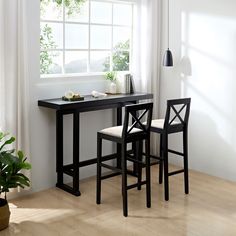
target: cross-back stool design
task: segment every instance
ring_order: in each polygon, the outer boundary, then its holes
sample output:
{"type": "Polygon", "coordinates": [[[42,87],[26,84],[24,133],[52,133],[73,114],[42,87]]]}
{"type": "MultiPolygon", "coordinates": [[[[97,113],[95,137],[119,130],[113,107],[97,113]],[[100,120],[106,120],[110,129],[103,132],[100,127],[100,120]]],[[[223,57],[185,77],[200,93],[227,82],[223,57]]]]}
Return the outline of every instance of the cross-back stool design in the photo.
{"type": "Polygon", "coordinates": [[[128,215],[128,203],[127,192],[129,189],[136,188],[141,189],[141,185],[146,185],[146,205],[149,209],[151,206],[151,197],[150,174],[150,131],[152,116],[153,103],[144,103],[142,104],[129,105],[125,106],[125,114],[123,126],[118,126],[107,128],[102,130],[97,133],[97,189],[96,200],[97,204],[101,204],[101,181],[119,174],[123,175],[122,176],[122,186],[123,208],[123,215],[126,216],[128,215]],[[108,160],[102,157],[102,139],[112,141],[117,143],[121,145],[121,155],[117,158],[121,158],[121,166],[117,165],[117,167],[103,163],[108,160]],[[138,172],[137,176],[137,183],[130,185],[127,184],[127,160],[137,164],[139,169],[142,169],[143,164],[146,169],[146,180],[142,181],[140,172],[138,172]],[[130,155],[127,149],[127,143],[137,143],[138,141],[140,147],[142,147],[142,142],[145,141],[146,154],[145,163],[143,163],[142,158],[142,149],[138,147],[139,151],[134,155],[130,155]],[[106,174],[102,175],[102,167],[112,170],[115,173],[106,174]],[[143,119],[146,118],[146,124],[143,124],[143,119]],[[129,120],[132,120],[131,125],[129,125],[129,120]]]}
{"type": "Polygon", "coordinates": [[[177,99],[167,100],[167,107],[165,117],[165,119],[160,119],[152,120],[151,127],[151,132],[158,133],[160,134],[160,157],[151,156],[159,160],[159,183],[162,184],[163,172],[163,163],[164,165],[164,180],[165,200],[168,201],[169,199],[169,176],[175,175],[184,172],[184,177],[185,193],[188,194],[189,192],[189,187],[188,164],[188,124],[190,109],[191,98],[183,98],[177,99]],[[168,135],[170,134],[177,133],[182,131],[183,135],[183,152],[176,151],[168,148],[168,135]],[[172,153],[179,156],[183,157],[184,168],[180,170],[169,172],[168,163],[168,153],[172,153]]]}

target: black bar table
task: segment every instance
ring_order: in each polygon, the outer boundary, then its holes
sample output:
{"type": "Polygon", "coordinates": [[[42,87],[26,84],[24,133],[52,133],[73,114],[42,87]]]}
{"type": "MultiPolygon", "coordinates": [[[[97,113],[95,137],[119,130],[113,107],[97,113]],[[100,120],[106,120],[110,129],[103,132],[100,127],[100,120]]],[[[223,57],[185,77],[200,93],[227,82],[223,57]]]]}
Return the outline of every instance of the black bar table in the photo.
{"type": "MultiPolygon", "coordinates": [[[[141,100],[152,99],[154,94],[142,93],[135,93],[133,94],[125,94],[109,95],[105,97],[101,98],[95,98],[90,95],[84,96],[84,100],[80,101],[68,102],[70,101],[64,101],[60,98],[43,100],[38,100],[38,106],[52,109],[56,110],[56,163],[57,181],[56,186],[76,196],[80,196],[79,183],[79,168],[93,164],[97,163],[97,158],[81,161],[79,157],[80,155],[79,144],[80,134],[79,130],[80,126],[80,113],[84,112],[107,109],[116,108],[117,110],[117,125],[122,125],[122,107],[128,104],[133,103],[137,103],[141,100]],[[63,165],[63,114],[73,114],[73,163],[68,165],[63,165]],[[73,178],[73,183],[72,187],[64,183],[63,178],[63,174],[67,174],[73,178]]],[[[107,160],[111,159],[120,154],[120,148],[118,144],[116,154],[107,155],[106,158],[107,160]]],[[[116,165],[120,165],[119,161],[116,165]]]]}

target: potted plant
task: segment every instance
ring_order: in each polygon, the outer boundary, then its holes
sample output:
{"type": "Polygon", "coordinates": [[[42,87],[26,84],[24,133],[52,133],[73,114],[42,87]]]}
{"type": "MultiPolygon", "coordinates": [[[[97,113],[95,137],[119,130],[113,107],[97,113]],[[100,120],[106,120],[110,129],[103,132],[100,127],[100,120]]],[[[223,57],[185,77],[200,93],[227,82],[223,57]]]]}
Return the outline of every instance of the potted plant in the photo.
{"type": "Polygon", "coordinates": [[[111,72],[107,72],[105,75],[106,80],[109,80],[110,82],[109,89],[109,93],[114,94],[116,94],[116,83],[117,73],[114,71],[109,71],[111,72]]]}
{"type": "Polygon", "coordinates": [[[11,188],[15,188],[19,187],[23,188],[30,185],[30,181],[20,170],[30,170],[31,166],[26,160],[22,151],[15,152],[15,150],[8,148],[15,140],[15,138],[11,137],[7,134],[0,132],[0,230],[5,229],[9,224],[10,214],[9,207],[7,199],[7,193],[11,188]]]}

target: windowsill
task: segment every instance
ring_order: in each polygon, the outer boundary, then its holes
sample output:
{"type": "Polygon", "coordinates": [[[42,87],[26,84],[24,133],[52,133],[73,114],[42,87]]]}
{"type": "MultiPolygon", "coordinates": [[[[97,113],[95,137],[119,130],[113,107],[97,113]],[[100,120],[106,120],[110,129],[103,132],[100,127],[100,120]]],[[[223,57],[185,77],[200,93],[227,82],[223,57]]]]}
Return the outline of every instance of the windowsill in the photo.
{"type": "Polygon", "coordinates": [[[97,73],[99,72],[94,73],[90,72],[91,73],[74,73],[68,74],[70,73],[66,74],[48,74],[42,75],[41,74],[40,79],[58,79],[65,78],[63,79],[74,78],[78,78],[76,79],[87,77],[99,77],[105,75],[105,72],[101,72],[97,73]]]}
{"type": "Polygon", "coordinates": [[[95,81],[101,81],[105,80],[104,77],[104,73],[99,73],[101,74],[95,73],[86,73],[82,74],[73,74],[59,75],[53,74],[55,75],[48,75],[42,76],[38,79],[37,84],[38,85],[48,85],[53,84],[51,85],[62,84],[68,84],[72,83],[74,84],[82,82],[95,81]]]}
{"type": "MultiPolygon", "coordinates": [[[[60,74],[45,75],[41,76],[37,84],[47,84],[54,83],[52,84],[59,83],[74,83],[84,81],[88,81],[89,78],[89,81],[96,80],[104,80],[105,72],[97,72],[95,73],[91,73],[67,74],[60,75],[60,74]]],[[[116,73],[118,73],[118,75],[122,75],[129,74],[132,72],[130,71],[121,71],[116,73]]]]}
{"type": "Polygon", "coordinates": [[[42,75],[41,74],[40,79],[48,79],[52,80],[57,79],[77,79],[89,77],[99,77],[105,75],[105,72],[101,72],[97,73],[99,72],[94,73],[90,72],[92,73],[80,73],[76,74],[78,73],[66,74],[50,74],[52,75],[48,74],[42,75]]]}
{"type": "MultiPolygon", "coordinates": [[[[79,79],[77,78],[92,77],[100,77],[105,75],[107,73],[105,72],[91,72],[87,73],[74,73],[68,74],[70,73],[66,74],[45,74],[40,76],[40,79],[51,79],[66,78],[64,79],[71,78],[75,78],[79,79]]],[[[129,74],[132,72],[130,71],[117,71],[117,74],[129,74]]]]}

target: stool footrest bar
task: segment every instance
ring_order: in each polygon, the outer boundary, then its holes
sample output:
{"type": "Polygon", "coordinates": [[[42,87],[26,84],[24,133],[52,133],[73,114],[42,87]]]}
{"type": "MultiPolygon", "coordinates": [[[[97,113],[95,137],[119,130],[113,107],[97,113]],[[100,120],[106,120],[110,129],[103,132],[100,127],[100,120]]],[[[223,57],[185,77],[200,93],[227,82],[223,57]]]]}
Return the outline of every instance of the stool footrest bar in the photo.
{"type": "Polygon", "coordinates": [[[102,163],[100,165],[105,168],[115,171],[119,173],[121,173],[121,170],[115,167],[102,163]]]}
{"type": "Polygon", "coordinates": [[[145,185],[147,182],[148,181],[143,181],[140,183],[141,184],[137,183],[127,186],[127,190],[134,188],[135,188],[141,185],[145,185]]]}
{"type": "Polygon", "coordinates": [[[114,177],[121,174],[122,173],[119,173],[115,172],[117,173],[106,174],[108,175],[101,176],[101,180],[103,180],[109,178],[114,177]]]}
{"type": "MultiPolygon", "coordinates": [[[[159,156],[151,155],[150,154],[150,158],[152,158],[158,160],[163,160],[163,158],[159,156]]],[[[145,153],[142,155],[147,155],[145,153]]]]}
{"type": "Polygon", "coordinates": [[[184,171],[184,169],[180,169],[182,170],[179,170],[168,173],[168,176],[176,175],[177,174],[185,172],[184,171]]]}
{"type": "Polygon", "coordinates": [[[170,149],[168,149],[168,152],[172,153],[177,155],[184,156],[184,154],[180,152],[170,149]]]}
{"type": "Polygon", "coordinates": [[[128,157],[126,158],[129,162],[130,161],[140,164],[145,165],[145,163],[142,163],[144,162],[133,158],[128,157]]]}

